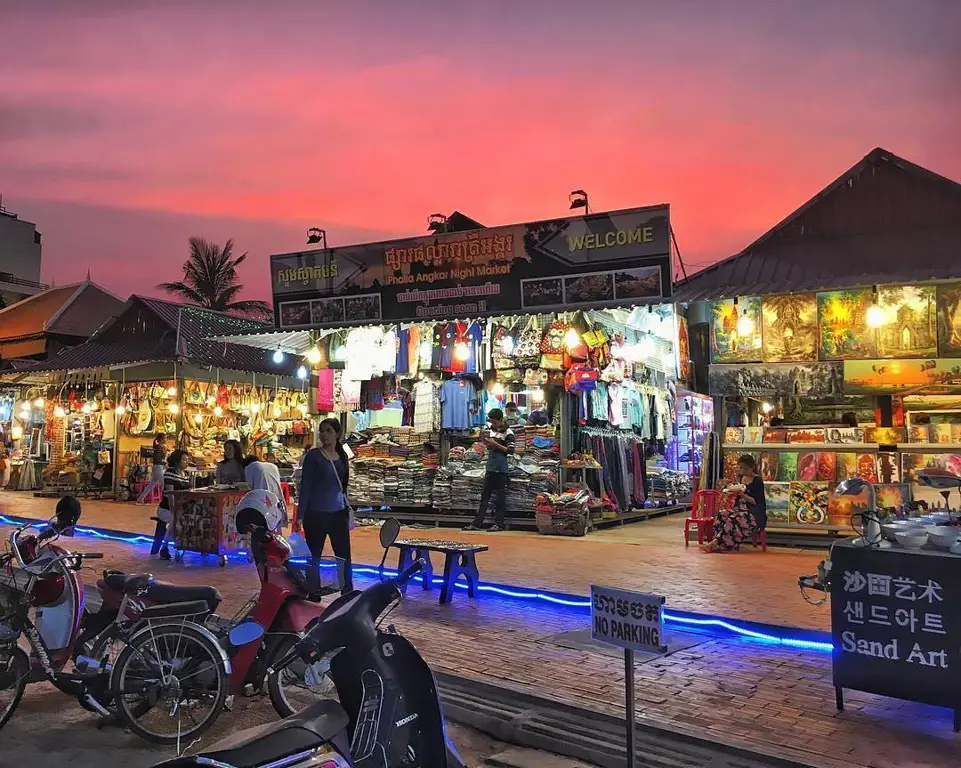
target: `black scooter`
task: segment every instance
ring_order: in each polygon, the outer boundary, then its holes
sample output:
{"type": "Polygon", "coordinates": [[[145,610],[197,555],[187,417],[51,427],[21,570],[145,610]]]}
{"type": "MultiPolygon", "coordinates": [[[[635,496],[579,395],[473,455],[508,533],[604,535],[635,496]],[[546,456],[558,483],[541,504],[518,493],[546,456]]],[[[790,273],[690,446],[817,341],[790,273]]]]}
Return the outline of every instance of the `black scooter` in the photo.
{"type": "Polygon", "coordinates": [[[290,718],[237,733],[195,756],[179,758],[159,764],[154,768],[186,768],[190,766],[216,766],[220,768],[443,768],[467,768],[447,738],[436,686],[431,670],[410,642],[391,629],[385,633],[378,628],[377,619],[403,597],[400,588],[424,568],[424,560],[419,560],[394,579],[379,582],[362,591],[354,591],[337,599],[289,653],[268,670],[268,676],[278,674],[299,659],[311,665],[334,651],[329,670],[341,703],[323,699],[290,718]]]}

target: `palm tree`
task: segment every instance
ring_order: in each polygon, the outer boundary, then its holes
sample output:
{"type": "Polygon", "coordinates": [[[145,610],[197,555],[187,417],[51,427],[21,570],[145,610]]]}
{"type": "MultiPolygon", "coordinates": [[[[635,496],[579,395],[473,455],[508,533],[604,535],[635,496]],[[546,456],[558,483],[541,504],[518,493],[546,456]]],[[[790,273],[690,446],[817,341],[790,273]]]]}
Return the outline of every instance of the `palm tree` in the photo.
{"type": "Polygon", "coordinates": [[[271,313],[270,305],[258,300],[235,300],[244,287],[238,281],[236,269],[247,257],[246,253],[238,257],[233,256],[234,239],[230,239],[222,246],[199,237],[189,237],[190,254],[183,266],[184,278],[178,281],[161,283],[158,288],[175,295],[191,304],[213,310],[251,316],[268,317],[271,313]]]}

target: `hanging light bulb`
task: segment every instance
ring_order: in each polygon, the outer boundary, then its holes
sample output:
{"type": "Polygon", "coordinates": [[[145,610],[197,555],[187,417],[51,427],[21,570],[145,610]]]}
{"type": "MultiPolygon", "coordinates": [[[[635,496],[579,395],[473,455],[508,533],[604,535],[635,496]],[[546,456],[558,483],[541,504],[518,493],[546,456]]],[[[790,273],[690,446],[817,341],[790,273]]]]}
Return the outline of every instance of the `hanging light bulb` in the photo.
{"type": "Polygon", "coordinates": [[[273,353],[272,359],[275,364],[280,364],[284,362],[285,356],[283,352],[279,349],[273,353]]]}
{"type": "Polygon", "coordinates": [[[545,395],[543,388],[537,388],[531,391],[531,399],[535,402],[543,402],[545,395]]]}
{"type": "Polygon", "coordinates": [[[280,417],[282,412],[280,407],[278,405],[274,404],[272,408],[272,415],[275,419],[280,417]]]}
{"type": "Polygon", "coordinates": [[[886,322],[886,315],[883,309],[878,304],[873,304],[867,308],[866,315],[866,323],[870,328],[874,329],[882,327],[886,322]]]}
{"type": "Polygon", "coordinates": [[[11,430],[11,435],[12,439],[17,440],[21,439],[23,435],[23,431],[22,427],[18,426],[13,426],[11,430]]]}
{"type": "Polygon", "coordinates": [[[177,389],[176,386],[169,386],[166,393],[168,397],[176,397],[177,393],[177,389]]]}
{"type": "Polygon", "coordinates": [[[500,344],[502,353],[506,356],[512,356],[515,346],[515,341],[513,337],[508,335],[501,340],[500,344]]]}
{"type": "Polygon", "coordinates": [[[126,412],[126,407],[123,405],[118,405],[115,410],[115,413],[119,416],[123,416],[126,412]]]}
{"type": "Polygon", "coordinates": [[[579,345],[581,338],[576,329],[570,327],[566,333],[564,339],[565,346],[569,349],[571,349],[579,345]]]}
{"type": "Polygon", "coordinates": [[[261,404],[255,401],[250,404],[250,410],[252,413],[256,413],[260,412],[261,408],[261,404]]]}
{"type": "Polygon", "coordinates": [[[296,374],[298,379],[302,380],[306,379],[308,374],[305,366],[301,365],[298,369],[296,374]]]}
{"type": "Polygon", "coordinates": [[[217,404],[217,400],[215,396],[211,396],[207,398],[207,403],[208,407],[213,407],[217,404]]]}
{"type": "Polygon", "coordinates": [[[92,407],[90,403],[89,402],[85,402],[82,407],[81,410],[84,414],[88,414],[92,412],[92,407]]]}
{"type": "Polygon", "coordinates": [[[220,417],[223,416],[223,410],[221,406],[217,405],[213,408],[213,412],[216,417],[220,417]]]}
{"type": "Polygon", "coordinates": [[[203,418],[202,414],[198,413],[196,413],[192,416],[193,420],[196,424],[202,424],[203,418]]]}
{"type": "Polygon", "coordinates": [[[178,404],[176,403],[170,403],[168,407],[169,412],[174,414],[178,413],[180,409],[178,404]]]}
{"type": "Polygon", "coordinates": [[[773,410],[773,406],[771,403],[764,401],[761,406],[761,409],[764,414],[769,414],[773,410]]]}
{"type": "Polygon", "coordinates": [[[755,325],[754,320],[749,316],[747,310],[744,310],[737,322],[737,331],[739,336],[749,336],[754,333],[755,325]]]}
{"type": "Polygon", "coordinates": [[[466,361],[470,355],[469,346],[464,342],[463,341],[455,343],[454,354],[456,359],[460,361],[466,361]]]}
{"type": "Polygon", "coordinates": [[[500,399],[504,397],[505,393],[505,389],[503,385],[499,382],[495,382],[491,389],[491,393],[495,398],[500,399]]]}
{"type": "Polygon", "coordinates": [[[314,346],[310,348],[306,354],[306,358],[309,363],[314,366],[318,365],[321,360],[321,354],[320,350],[318,346],[314,345],[314,346]]]}
{"type": "Polygon", "coordinates": [[[98,402],[94,400],[95,401],[90,401],[90,408],[91,412],[96,412],[99,408],[99,404],[98,402]]]}
{"type": "Polygon", "coordinates": [[[57,418],[62,418],[66,415],[65,410],[59,405],[54,408],[54,416],[57,418]]]}
{"type": "Polygon", "coordinates": [[[40,409],[44,408],[46,403],[44,397],[39,397],[33,402],[34,406],[40,409]]]}

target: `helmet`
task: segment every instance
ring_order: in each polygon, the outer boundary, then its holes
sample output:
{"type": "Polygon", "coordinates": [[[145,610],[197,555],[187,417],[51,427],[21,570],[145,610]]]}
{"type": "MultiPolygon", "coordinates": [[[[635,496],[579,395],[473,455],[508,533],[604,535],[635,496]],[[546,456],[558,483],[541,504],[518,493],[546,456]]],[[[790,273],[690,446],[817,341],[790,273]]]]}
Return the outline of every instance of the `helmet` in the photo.
{"type": "Polygon", "coordinates": [[[285,518],[285,502],[269,491],[259,489],[248,492],[238,503],[235,519],[236,528],[239,534],[244,535],[250,532],[252,526],[265,527],[270,531],[277,530],[282,524],[285,518]]]}
{"type": "Polygon", "coordinates": [[[81,516],[81,506],[79,501],[73,496],[65,496],[60,499],[56,506],[55,514],[56,520],[53,526],[59,533],[75,526],[81,516]]]}

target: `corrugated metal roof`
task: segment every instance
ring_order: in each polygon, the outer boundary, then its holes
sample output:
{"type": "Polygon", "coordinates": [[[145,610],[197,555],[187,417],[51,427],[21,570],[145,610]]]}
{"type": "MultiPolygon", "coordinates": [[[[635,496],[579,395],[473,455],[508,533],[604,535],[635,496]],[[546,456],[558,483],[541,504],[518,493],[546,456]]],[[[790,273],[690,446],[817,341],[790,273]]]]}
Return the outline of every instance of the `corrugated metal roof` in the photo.
{"type": "Polygon", "coordinates": [[[90,369],[150,362],[174,361],[174,355],[164,355],[156,344],[141,340],[135,340],[127,343],[105,344],[92,341],[66,349],[55,357],[21,369],[30,373],[90,369]]]}
{"type": "Polygon", "coordinates": [[[961,278],[961,184],[933,173],[879,148],[738,254],[713,265],[675,285],[675,300],[683,302],[741,295],[764,295],[847,287],[918,282],[961,278]]]}

